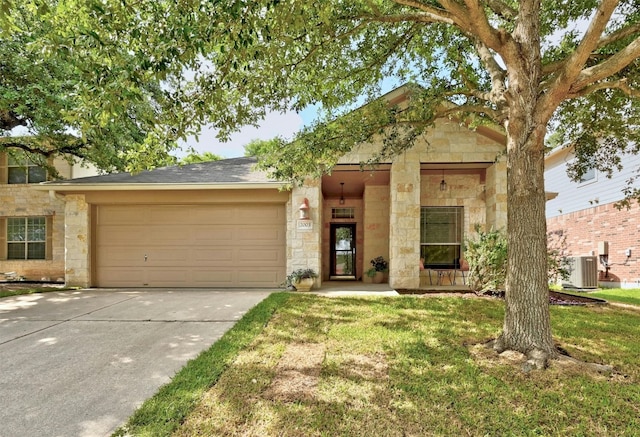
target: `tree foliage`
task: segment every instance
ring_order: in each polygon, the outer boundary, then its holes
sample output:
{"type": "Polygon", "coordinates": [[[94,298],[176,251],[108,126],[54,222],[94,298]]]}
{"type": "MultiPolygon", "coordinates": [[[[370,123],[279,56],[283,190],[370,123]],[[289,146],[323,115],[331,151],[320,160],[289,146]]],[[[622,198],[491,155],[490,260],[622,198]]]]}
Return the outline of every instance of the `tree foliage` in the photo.
{"type": "Polygon", "coordinates": [[[75,157],[92,162],[104,170],[140,169],[171,162],[170,151],[176,148],[176,140],[189,129],[180,123],[183,116],[172,97],[171,81],[168,75],[160,75],[146,64],[146,58],[129,49],[125,41],[117,41],[115,33],[110,37],[98,35],[93,26],[108,28],[115,25],[117,15],[100,10],[100,2],[47,1],[39,2],[14,2],[8,12],[3,9],[0,42],[0,151],[5,150],[12,154],[25,153],[35,162],[46,162],[47,158],[55,156],[75,157]]]}
{"type": "Polygon", "coordinates": [[[179,160],[180,164],[191,164],[195,163],[215,161],[221,160],[224,158],[220,156],[208,151],[202,153],[198,153],[194,151],[179,160]]]}
{"type": "Polygon", "coordinates": [[[244,146],[244,155],[249,156],[262,157],[271,153],[280,147],[284,145],[284,141],[280,138],[276,137],[268,140],[258,139],[252,140],[244,146]]]}

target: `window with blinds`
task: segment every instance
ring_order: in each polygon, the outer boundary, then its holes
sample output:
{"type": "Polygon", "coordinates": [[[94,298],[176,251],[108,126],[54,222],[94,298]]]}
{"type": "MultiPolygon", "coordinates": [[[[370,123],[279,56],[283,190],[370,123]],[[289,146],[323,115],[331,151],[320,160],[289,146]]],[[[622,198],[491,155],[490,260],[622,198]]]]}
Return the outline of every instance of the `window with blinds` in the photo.
{"type": "Polygon", "coordinates": [[[423,258],[425,266],[432,265],[459,265],[463,238],[463,226],[464,216],[462,207],[421,207],[421,258],[423,258]]]}

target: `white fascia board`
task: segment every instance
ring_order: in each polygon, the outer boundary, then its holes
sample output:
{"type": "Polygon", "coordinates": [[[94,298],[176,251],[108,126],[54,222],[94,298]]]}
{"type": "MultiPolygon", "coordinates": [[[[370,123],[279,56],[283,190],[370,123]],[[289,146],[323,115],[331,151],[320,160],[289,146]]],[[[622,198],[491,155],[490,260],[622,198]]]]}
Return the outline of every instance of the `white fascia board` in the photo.
{"type": "Polygon", "coordinates": [[[187,190],[209,190],[213,189],[220,190],[265,189],[283,188],[286,184],[279,182],[267,182],[263,183],[231,183],[209,184],[160,184],[152,183],[122,184],[118,183],[84,184],[48,183],[35,184],[30,187],[33,189],[43,191],[68,192],[103,191],[169,191],[178,190],[182,191],[187,190]]]}

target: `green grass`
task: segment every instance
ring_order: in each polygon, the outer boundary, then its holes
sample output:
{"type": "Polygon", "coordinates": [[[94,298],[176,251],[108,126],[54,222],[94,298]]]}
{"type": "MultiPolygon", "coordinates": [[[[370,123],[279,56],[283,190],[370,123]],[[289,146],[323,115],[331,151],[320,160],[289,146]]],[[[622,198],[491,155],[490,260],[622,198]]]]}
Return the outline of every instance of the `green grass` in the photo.
{"type": "Polygon", "coordinates": [[[614,374],[604,375],[555,364],[546,370],[523,373],[518,365],[499,359],[485,349],[467,347],[496,336],[502,327],[503,309],[502,301],[453,298],[324,298],[312,295],[275,294],[252,310],[212,348],[188,364],[177,376],[133,416],[121,433],[152,436],[231,435],[291,436],[412,435],[507,435],[530,436],[547,435],[632,436],[640,429],[640,344],[640,314],[637,310],[604,306],[582,307],[551,307],[555,339],[576,359],[615,366],[614,374]],[[325,350],[317,387],[311,398],[280,400],[266,395],[282,370],[277,365],[288,347],[301,343],[321,345],[325,350]]]}
{"type": "Polygon", "coordinates": [[[592,296],[604,299],[608,301],[636,305],[640,306],[640,289],[619,289],[604,289],[588,293],[588,296],[592,296]]]}
{"type": "Polygon", "coordinates": [[[0,290],[0,298],[15,296],[26,295],[31,294],[52,292],[59,291],[64,291],[73,289],[75,288],[68,288],[46,287],[32,287],[34,288],[29,288],[9,290],[0,290]]]}

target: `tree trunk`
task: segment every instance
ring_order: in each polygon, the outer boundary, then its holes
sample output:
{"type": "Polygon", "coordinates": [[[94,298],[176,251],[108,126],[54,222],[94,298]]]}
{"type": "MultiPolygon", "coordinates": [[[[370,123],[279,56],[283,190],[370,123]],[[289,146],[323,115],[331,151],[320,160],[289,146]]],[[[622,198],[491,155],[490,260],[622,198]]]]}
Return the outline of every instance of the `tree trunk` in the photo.
{"type": "Polygon", "coordinates": [[[507,208],[508,260],[506,284],[506,309],[503,330],[494,347],[499,351],[510,349],[525,353],[530,359],[529,364],[538,368],[546,366],[547,359],[557,357],[557,352],[552,338],[549,307],[546,228],[544,178],[544,142],[549,112],[540,107],[540,95],[538,87],[541,75],[539,24],[540,0],[523,0],[520,4],[519,20],[513,32],[514,44],[509,47],[507,52],[509,89],[507,96],[509,112],[507,127],[507,208]]]}
{"type": "Polygon", "coordinates": [[[507,159],[508,167],[507,185],[508,219],[508,265],[505,296],[506,308],[503,331],[496,343],[496,350],[515,350],[528,355],[534,362],[535,367],[545,367],[547,358],[555,358],[557,354],[552,338],[549,307],[545,205],[544,178],[544,161],[543,148],[538,145],[529,144],[524,147],[509,147],[507,159]]]}

